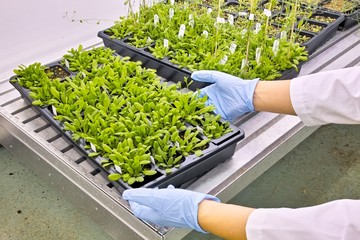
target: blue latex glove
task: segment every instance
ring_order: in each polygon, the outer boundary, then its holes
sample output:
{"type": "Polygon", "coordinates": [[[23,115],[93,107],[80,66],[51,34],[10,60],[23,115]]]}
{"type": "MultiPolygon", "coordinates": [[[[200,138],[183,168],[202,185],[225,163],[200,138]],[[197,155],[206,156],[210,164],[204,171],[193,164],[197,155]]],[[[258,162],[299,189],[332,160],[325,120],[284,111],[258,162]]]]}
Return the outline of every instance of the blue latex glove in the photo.
{"type": "Polygon", "coordinates": [[[216,108],[214,113],[219,114],[226,120],[232,120],[248,112],[254,112],[253,99],[254,91],[259,80],[259,79],[248,80],[244,80],[240,78],[221,72],[217,71],[205,70],[200,71],[196,71],[192,73],[191,78],[197,81],[210,83],[214,83],[200,90],[200,97],[208,96],[207,105],[214,105],[216,108]]]}
{"type": "Polygon", "coordinates": [[[219,202],[221,201],[213,196],[182,189],[175,189],[172,185],[165,189],[148,189],[144,188],[125,190],[123,194],[123,198],[129,201],[130,206],[135,216],[143,220],[156,225],[161,226],[184,228],[191,228],[203,233],[207,233],[198,225],[198,204],[205,199],[213,200],[219,202]]]}

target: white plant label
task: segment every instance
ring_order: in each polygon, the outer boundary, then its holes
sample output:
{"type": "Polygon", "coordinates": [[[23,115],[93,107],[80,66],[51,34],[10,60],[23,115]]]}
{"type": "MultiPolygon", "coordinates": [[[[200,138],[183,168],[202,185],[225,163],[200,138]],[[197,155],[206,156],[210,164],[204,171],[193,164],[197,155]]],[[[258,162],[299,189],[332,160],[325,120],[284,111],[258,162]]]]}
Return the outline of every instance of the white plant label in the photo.
{"type": "Polygon", "coordinates": [[[57,115],[57,113],[56,109],[52,104],[52,111],[55,116],[57,115]]]}
{"type": "Polygon", "coordinates": [[[122,170],[120,166],[116,165],[114,165],[115,169],[115,170],[121,174],[122,174],[122,170]]]}
{"type": "Polygon", "coordinates": [[[281,39],[286,39],[287,38],[287,34],[285,30],[283,31],[281,31],[280,36],[281,39]]]}
{"type": "Polygon", "coordinates": [[[68,69],[69,67],[69,63],[67,59],[65,59],[65,65],[68,69]]]}
{"type": "Polygon", "coordinates": [[[253,21],[255,18],[254,14],[250,13],[252,14],[249,14],[249,20],[253,21]]]}
{"type": "Polygon", "coordinates": [[[241,32],[242,37],[244,37],[247,32],[247,29],[243,29],[241,32]]]}
{"type": "Polygon", "coordinates": [[[154,16],[154,25],[157,25],[159,22],[159,17],[156,13],[154,16]]]}
{"type": "Polygon", "coordinates": [[[208,8],[207,11],[208,14],[211,14],[213,10],[211,9],[213,8],[208,8]]]}
{"type": "Polygon", "coordinates": [[[148,119],[147,120],[148,124],[151,126],[152,126],[152,122],[148,119]]]}
{"type": "Polygon", "coordinates": [[[204,38],[208,38],[208,31],[206,30],[204,30],[202,34],[206,37],[204,38]]]}
{"type": "Polygon", "coordinates": [[[257,48],[256,49],[255,59],[258,65],[260,62],[261,52],[261,48],[259,47],[257,48]]]}
{"type": "Polygon", "coordinates": [[[264,12],[265,16],[270,17],[271,17],[272,13],[271,14],[271,10],[267,9],[264,9],[264,12]]]}
{"type": "Polygon", "coordinates": [[[179,38],[183,38],[185,33],[185,30],[186,28],[184,24],[181,24],[180,27],[178,35],[179,38]]]}
{"type": "Polygon", "coordinates": [[[166,39],[164,39],[163,43],[165,48],[168,48],[169,46],[169,41],[166,39]]]}
{"type": "Polygon", "coordinates": [[[276,55],[279,49],[279,40],[275,40],[273,44],[273,45],[272,49],[275,55],[276,55]]]}
{"type": "Polygon", "coordinates": [[[246,59],[242,59],[241,70],[245,68],[244,67],[248,64],[247,63],[246,59]]]}
{"type": "Polygon", "coordinates": [[[96,152],[96,148],[94,144],[90,143],[90,148],[95,152],[96,152]]]}
{"type": "Polygon", "coordinates": [[[149,0],[148,5],[150,7],[154,6],[153,5],[153,1],[151,0],[149,0]]]}
{"type": "Polygon", "coordinates": [[[228,21],[230,25],[234,25],[234,16],[231,14],[229,14],[228,17],[228,21]]]}
{"type": "Polygon", "coordinates": [[[246,12],[238,12],[238,15],[241,16],[247,16],[248,13],[246,12]]]}
{"type": "Polygon", "coordinates": [[[230,52],[233,54],[235,52],[237,45],[235,43],[231,43],[230,47],[229,48],[230,52]]]}
{"type": "Polygon", "coordinates": [[[196,125],[197,130],[201,133],[205,132],[204,131],[201,127],[197,126],[196,125]]]}
{"type": "Polygon", "coordinates": [[[223,65],[227,62],[228,58],[228,56],[226,55],[220,60],[219,64],[223,65]]]}
{"type": "Polygon", "coordinates": [[[194,25],[194,19],[192,14],[190,14],[189,17],[189,24],[193,29],[194,25]]]}
{"type": "Polygon", "coordinates": [[[179,141],[178,143],[176,140],[175,145],[178,150],[180,147],[179,141]]]}
{"type": "Polygon", "coordinates": [[[174,10],[175,9],[171,8],[169,10],[169,16],[170,20],[173,18],[174,14],[174,10]]]}
{"type": "Polygon", "coordinates": [[[170,0],[170,4],[173,5],[174,5],[175,1],[176,0],[170,0]]]}
{"type": "Polygon", "coordinates": [[[261,24],[257,22],[255,25],[255,28],[254,33],[257,34],[261,29],[261,24]]]}
{"type": "Polygon", "coordinates": [[[149,44],[153,41],[152,40],[149,36],[146,41],[147,44],[149,44]]]}
{"type": "Polygon", "coordinates": [[[155,165],[156,165],[155,162],[154,157],[152,156],[150,156],[150,160],[152,164],[153,163],[155,165]]]}
{"type": "Polygon", "coordinates": [[[226,22],[225,18],[219,17],[217,17],[216,22],[222,24],[226,22]]]}

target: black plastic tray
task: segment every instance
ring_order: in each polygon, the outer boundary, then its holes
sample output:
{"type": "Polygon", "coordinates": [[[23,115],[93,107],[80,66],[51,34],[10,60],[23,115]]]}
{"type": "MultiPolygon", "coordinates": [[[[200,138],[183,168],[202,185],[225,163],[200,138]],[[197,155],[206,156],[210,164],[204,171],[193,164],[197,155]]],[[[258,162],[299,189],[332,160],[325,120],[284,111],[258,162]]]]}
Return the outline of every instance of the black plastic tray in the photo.
{"type": "MultiPolygon", "coordinates": [[[[237,142],[241,140],[245,137],[244,131],[234,125],[230,124],[232,131],[221,137],[210,141],[207,148],[203,152],[203,156],[197,157],[195,154],[187,156],[181,164],[179,168],[173,168],[171,174],[167,175],[164,170],[152,164],[151,169],[155,169],[158,173],[153,176],[146,176],[144,182],[139,183],[135,183],[131,186],[121,180],[116,181],[117,185],[113,185],[120,190],[141,187],[167,187],[170,183],[176,187],[181,187],[181,185],[197,177],[199,177],[219,164],[225,161],[234,154],[237,142]]],[[[116,172],[115,168],[102,168],[101,163],[102,157],[89,158],[88,155],[93,150],[85,149],[85,141],[73,141],[71,131],[65,131],[62,123],[54,119],[54,114],[51,106],[40,107],[38,106],[33,106],[37,111],[70,142],[80,150],[84,155],[95,163],[108,174],[116,172]]],[[[29,95],[29,90],[23,87],[16,82],[11,81],[13,79],[17,77],[15,75],[10,79],[10,83],[16,88],[25,100],[31,103],[33,100],[29,95]]],[[[74,74],[59,62],[54,62],[46,65],[47,66],[60,66],[69,72],[70,77],[74,74]]],[[[205,136],[200,137],[205,138],[205,136]]]]}
{"type": "MultiPolygon", "coordinates": [[[[117,39],[112,39],[109,35],[105,33],[108,29],[98,32],[98,36],[103,39],[104,45],[116,51],[120,55],[124,56],[128,56],[134,61],[141,61],[143,67],[149,68],[156,69],[159,76],[177,83],[179,81],[183,82],[184,78],[190,78],[192,72],[185,68],[180,68],[176,65],[166,59],[159,59],[155,58],[152,54],[145,50],[148,48],[137,48],[126,43],[126,38],[121,40],[117,39]]],[[[281,77],[278,78],[278,80],[294,78],[294,77],[298,76],[301,66],[299,63],[298,70],[297,72],[295,69],[288,69],[283,72],[281,77]]],[[[189,89],[195,91],[193,90],[199,89],[205,87],[209,85],[208,83],[198,82],[194,81],[190,86],[189,89]]]]}
{"type": "Polygon", "coordinates": [[[324,26],[324,27],[320,32],[316,33],[302,30],[302,32],[309,33],[314,35],[305,45],[310,55],[311,54],[318,48],[324,44],[333,37],[336,33],[339,26],[344,20],[344,16],[340,14],[325,12],[327,11],[317,11],[312,14],[315,15],[319,15],[331,17],[335,19],[337,19],[333,22],[329,23],[325,23],[314,20],[309,19],[308,21],[309,23],[324,26]]]}
{"type": "Polygon", "coordinates": [[[318,8],[324,11],[337,14],[341,14],[344,17],[342,22],[339,25],[339,30],[346,30],[356,25],[360,22],[360,5],[359,5],[351,12],[346,12],[342,13],[322,6],[326,3],[330,1],[328,0],[326,0],[322,2],[322,4],[318,8]]]}
{"type": "MultiPolygon", "coordinates": [[[[317,10],[311,15],[320,15],[332,17],[337,20],[330,23],[326,23],[314,20],[310,19],[303,19],[312,24],[319,25],[325,27],[319,32],[312,32],[303,30],[298,28],[299,21],[301,21],[301,18],[299,18],[295,25],[296,31],[301,35],[305,35],[311,37],[307,42],[300,44],[306,47],[306,49],[310,55],[315,52],[318,48],[324,44],[329,40],[335,35],[340,24],[344,21],[344,17],[342,14],[332,13],[324,11],[317,10]]],[[[274,26],[281,26],[281,24],[273,23],[274,26]]],[[[285,17],[287,16],[284,13],[278,14],[285,17]]],[[[279,15],[273,15],[274,18],[279,15]]]]}

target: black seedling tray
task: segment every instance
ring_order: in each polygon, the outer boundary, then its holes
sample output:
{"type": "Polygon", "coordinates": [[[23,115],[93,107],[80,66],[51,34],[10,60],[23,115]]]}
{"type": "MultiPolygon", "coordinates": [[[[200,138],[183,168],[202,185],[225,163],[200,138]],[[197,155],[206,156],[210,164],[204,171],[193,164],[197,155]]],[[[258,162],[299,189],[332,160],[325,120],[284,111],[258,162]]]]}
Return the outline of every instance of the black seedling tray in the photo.
{"type": "MultiPolygon", "coordinates": [[[[119,55],[124,56],[129,56],[132,61],[141,61],[143,67],[147,68],[156,69],[158,75],[175,83],[180,82],[184,82],[184,78],[189,78],[191,74],[191,71],[185,68],[180,68],[166,59],[161,60],[154,57],[151,53],[147,51],[147,48],[137,48],[126,43],[127,38],[121,40],[113,39],[107,34],[105,30],[98,32],[98,36],[103,39],[104,45],[116,51],[119,55]]],[[[190,90],[195,91],[210,84],[199,82],[194,81],[189,87],[190,90]]]]}
{"type": "Polygon", "coordinates": [[[323,28],[320,32],[314,32],[302,30],[302,32],[315,35],[304,45],[305,45],[310,55],[311,54],[318,48],[324,44],[333,37],[336,33],[339,26],[344,20],[344,16],[340,14],[332,13],[321,11],[317,11],[312,14],[315,15],[319,15],[336,19],[336,20],[330,23],[326,23],[314,20],[308,19],[303,19],[306,21],[311,24],[312,24],[324,27],[323,28]]]}
{"type": "MultiPolygon", "coordinates": [[[[121,192],[125,189],[143,187],[147,187],[151,188],[156,187],[167,187],[170,183],[176,187],[181,187],[181,185],[193,179],[202,175],[219,164],[225,161],[233,155],[238,141],[242,140],[245,136],[244,131],[234,125],[230,124],[231,131],[220,138],[211,140],[203,151],[203,155],[199,157],[194,154],[184,157],[179,168],[173,168],[171,174],[166,174],[165,170],[161,169],[153,163],[149,167],[149,169],[156,170],[158,174],[144,177],[145,181],[143,182],[136,182],[130,186],[125,182],[121,180],[116,181],[114,185],[121,192]]],[[[33,107],[71,143],[81,151],[87,158],[91,159],[94,164],[104,170],[104,172],[108,174],[117,172],[114,167],[108,168],[101,167],[101,161],[104,159],[100,156],[92,158],[87,155],[94,151],[85,147],[86,143],[83,139],[75,142],[72,138],[72,132],[64,130],[64,125],[59,121],[54,119],[55,114],[53,110],[52,106],[39,107],[38,105],[33,107]]],[[[17,77],[13,76],[10,80],[10,83],[16,88],[24,99],[30,103],[34,100],[29,95],[29,90],[23,87],[17,82],[11,81],[17,77]]],[[[68,72],[70,79],[75,73],[70,71],[58,61],[45,65],[49,67],[60,67],[68,72]]],[[[199,138],[203,139],[207,137],[199,133],[199,138]]]]}
{"type": "MultiPolygon", "coordinates": [[[[340,14],[317,10],[312,15],[312,16],[316,15],[330,17],[335,19],[335,21],[328,23],[318,21],[311,19],[303,19],[299,18],[295,25],[296,30],[300,35],[304,35],[310,37],[308,41],[301,44],[301,45],[306,47],[306,49],[310,55],[316,51],[320,47],[335,35],[339,26],[344,20],[344,16],[340,14]],[[322,31],[316,32],[307,31],[303,29],[299,29],[299,22],[304,20],[304,23],[308,22],[308,23],[319,26],[323,27],[322,31]]],[[[278,16],[286,17],[286,15],[282,13],[283,14],[274,15],[273,18],[275,18],[278,16]]],[[[282,25],[278,23],[273,23],[274,27],[275,26],[281,27],[282,25]]]]}
{"type": "MultiPolygon", "coordinates": [[[[103,30],[98,33],[98,36],[103,39],[104,45],[116,51],[120,55],[124,56],[128,56],[134,61],[141,61],[143,67],[149,68],[156,69],[158,75],[175,83],[180,82],[184,83],[184,78],[190,78],[192,72],[188,69],[184,68],[180,68],[165,58],[163,59],[158,59],[153,56],[147,49],[147,47],[141,49],[127,44],[127,38],[121,39],[113,39],[105,32],[108,30],[103,30]]],[[[283,72],[279,80],[285,79],[289,79],[298,76],[302,64],[299,64],[297,72],[295,69],[288,69],[283,72]]],[[[208,83],[194,81],[189,87],[190,90],[195,91],[209,85],[208,83]]]]}
{"type": "Polygon", "coordinates": [[[360,22],[360,7],[359,3],[358,6],[356,8],[346,12],[343,12],[343,13],[324,7],[324,3],[325,4],[329,2],[329,0],[325,0],[327,1],[324,1],[320,4],[319,9],[321,9],[323,11],[331,13],[338,14],[342,15],[344,17],[342,22],[339,25],[339,30],[346,30],[356,25],[360,22]]]}

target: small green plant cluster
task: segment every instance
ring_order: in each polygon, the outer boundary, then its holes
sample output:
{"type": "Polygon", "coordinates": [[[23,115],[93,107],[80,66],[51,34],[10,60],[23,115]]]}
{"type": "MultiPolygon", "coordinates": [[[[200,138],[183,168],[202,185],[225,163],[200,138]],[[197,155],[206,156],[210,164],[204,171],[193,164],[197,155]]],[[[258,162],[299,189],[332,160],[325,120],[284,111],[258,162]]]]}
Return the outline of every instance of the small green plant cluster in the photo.
{"type": "Polygon", "coordinates": [[[270,16],[265,14],[263,10],[258,8],[258,1],[252,0],[249,4],[249,12],[244,16],[230,21],[232,15],[223,10],[219,1],[219,7],[210,9],[196,2],[159,3],[152,6],[141,6],[139,12],[131,13],[126,17],[122,17],[115,25],[106,31],[113,39],[124,39],[125,42],[138,48],[147,48],[157,58],[161,59],[166,58],[181,68],[186,68],[192,71],[205,69],[222,71],[245,79],[249,79],[258,77],[265,80],[271,80],[280,77],[282,71],[292,68],[297,69],[299,62],[307,61],[307,53],[303,47],[293,41],[289,41],[289,33],[287,37],[276,39],[280,34],[269,34],[270,22],[270,16]]]}
{"type": "Polygon", "coordinates": [[[89,150],[89,157],[100,157],[104,168],[114,167],[118,171],[109,175],[109,180],[116,180],[121,179],[130,185],[136,182],[142,182],[146,176],[157,174],[154,164],[170,174],[174,167],[179,167],[184,158],[192,154],[199,156],[203,155],[203,150],[209,147],[210,139],[218,138],[232,130],[228,123],[220,122],[220,116],[213,115],[214,106],[205,106],[206,98],[198,98],[197,93],[191,92],[183,93],[179,91],[179,84],[162,83],[154,70],[142,68],[140,62],[129,61],[127,57],[122,58],[109,49],[103,48],[97,48],[85,51],[81,46],[77,49],[72,49],[66,54],[61,62],[69,66],[74,71],[74,75],[61,79],[51,79],[49,74],[44,73],[48,69],[39,63],[35,63],[27,67],[21,66],[15,72],[18,76],[13,80],[31,91],[30,96],[34,99],[33,104],[41,106],[52,106],[56,109],[57,115],[53,117],[63,125],[65,131],[70,131],[74,140],[82,143],[89,150]]]}

